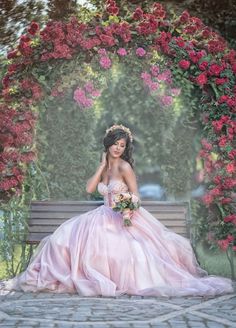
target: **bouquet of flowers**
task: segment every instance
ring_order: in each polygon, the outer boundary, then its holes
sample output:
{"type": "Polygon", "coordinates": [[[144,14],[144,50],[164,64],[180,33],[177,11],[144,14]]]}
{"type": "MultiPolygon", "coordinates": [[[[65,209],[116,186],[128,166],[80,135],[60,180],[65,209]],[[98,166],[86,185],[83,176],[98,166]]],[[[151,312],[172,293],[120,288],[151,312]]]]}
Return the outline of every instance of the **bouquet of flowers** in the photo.
{"type": "Polygon", "coordinates": [[[124,226],[131,226],[132,224],[131,219],[133,212],[133,210],[135,210],[140,207],[139,199],[137,196],[129,192],[124,192],[126,193],[115,194],[113,200],[112,205],[112,209],[121,213],[122,214],[124,226]]]}

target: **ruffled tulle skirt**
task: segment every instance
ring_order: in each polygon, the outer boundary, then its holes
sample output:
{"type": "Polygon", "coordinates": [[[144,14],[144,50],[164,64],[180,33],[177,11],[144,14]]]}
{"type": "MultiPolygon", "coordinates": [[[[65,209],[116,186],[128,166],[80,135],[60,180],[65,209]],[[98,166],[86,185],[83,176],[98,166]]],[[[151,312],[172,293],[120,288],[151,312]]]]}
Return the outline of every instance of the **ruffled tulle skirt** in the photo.
{"type": "Polygon", "coordinates": [[[43,291],[75,293],[85,296],[115,296],[123,294],[151,296],[184,296],[189,295],[208,296],[233,292],[232,281],[226,278],[215,276],[209,276],[198,264],[189,240],[169,230],[141,206],[134,214],[131,227],[124,227],[120,213],[115,212],[109,207],[103,205],[82,215],[75,216],[65,222],[51,235],[43,239],[37,248],[27,269],[15,278],[7,282],[5,288],[26,291],[43,291]]]}

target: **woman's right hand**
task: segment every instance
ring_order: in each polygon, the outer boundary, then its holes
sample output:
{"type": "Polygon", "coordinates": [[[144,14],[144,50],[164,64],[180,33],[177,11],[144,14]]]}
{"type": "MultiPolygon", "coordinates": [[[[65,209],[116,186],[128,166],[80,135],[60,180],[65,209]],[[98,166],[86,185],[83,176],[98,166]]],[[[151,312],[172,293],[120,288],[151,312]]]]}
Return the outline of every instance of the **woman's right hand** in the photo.
{"type": "Polygon", "coordinates": [[[105,168],[107,165],[107,153],[105,152],[103,152],[100,165],[105,168]]]}

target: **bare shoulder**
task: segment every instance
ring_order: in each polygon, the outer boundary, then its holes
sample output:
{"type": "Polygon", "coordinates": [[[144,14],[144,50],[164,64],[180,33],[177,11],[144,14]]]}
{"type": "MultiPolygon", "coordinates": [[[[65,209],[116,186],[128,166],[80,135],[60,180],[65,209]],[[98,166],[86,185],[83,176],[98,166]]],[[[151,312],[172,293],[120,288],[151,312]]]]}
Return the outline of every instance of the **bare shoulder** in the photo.
{"type": "Polygon", "coordinates": [[[126,173],[133,172],[133,170],[130,164],[131,163],[129,163],[126,161],[122,159],[121,158],[120,167],[121,172],[126,173]]]}

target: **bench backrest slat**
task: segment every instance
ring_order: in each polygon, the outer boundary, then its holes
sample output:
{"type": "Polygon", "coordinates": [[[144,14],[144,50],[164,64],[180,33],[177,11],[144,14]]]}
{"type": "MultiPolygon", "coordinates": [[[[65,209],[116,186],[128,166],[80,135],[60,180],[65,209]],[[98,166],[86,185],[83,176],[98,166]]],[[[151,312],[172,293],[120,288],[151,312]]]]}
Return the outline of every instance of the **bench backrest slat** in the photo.
{"type": "MultiPolygon", "coordinates": [[[[58,226],[67,220],[75,216],[78,216],[89,211],[94,209],[103,204],[101,201],[33,201],[31,204],[30,218],[28,223],[29,227],[29,233],[27,241],[29,243],[37,243],[46,236],[54,232],[58,226]]],[[[190,221],[189,202],[169,202],[147,201],[142,201],[142,206],[169,229],[186,237],[190,238],[190,231],[189,227],[190,221]]]]}

